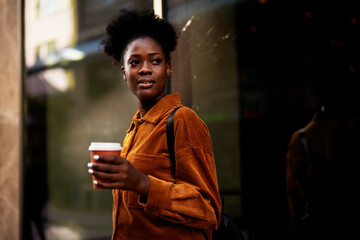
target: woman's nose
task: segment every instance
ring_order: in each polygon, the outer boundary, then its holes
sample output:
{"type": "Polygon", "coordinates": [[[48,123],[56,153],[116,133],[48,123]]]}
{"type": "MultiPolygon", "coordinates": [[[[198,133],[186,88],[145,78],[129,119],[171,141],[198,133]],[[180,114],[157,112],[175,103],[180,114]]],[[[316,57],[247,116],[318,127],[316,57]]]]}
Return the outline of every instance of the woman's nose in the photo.
{"type": "Polygon", "coordinates": [[[151,74],[152,72],[150,64],[146,62],[145,61],[142,65],[141,63],[141,66],[139,70],[139,74],[142,75],[151,74]]]}

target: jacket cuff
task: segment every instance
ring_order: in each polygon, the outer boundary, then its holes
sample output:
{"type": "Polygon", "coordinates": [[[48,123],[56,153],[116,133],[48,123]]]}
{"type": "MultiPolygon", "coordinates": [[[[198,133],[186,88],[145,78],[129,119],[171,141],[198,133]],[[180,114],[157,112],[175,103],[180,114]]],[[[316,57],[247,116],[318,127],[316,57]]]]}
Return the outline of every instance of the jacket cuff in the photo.
{"type": "Polygon", "coordinates": [[[141,201],[140,200],[140,196],[138,202],[141,206],[142,206],[144,207],[144,211],[152,215],[156,216],[160,216],[164,209],[168,209],[168,207],[170,203],[170,189],[173,184],[174,183],[164,181],[156,178],[152,176],[149,176],[150,180],[149,193],[148,191],[147,202],[145,203],[141,201]]]}

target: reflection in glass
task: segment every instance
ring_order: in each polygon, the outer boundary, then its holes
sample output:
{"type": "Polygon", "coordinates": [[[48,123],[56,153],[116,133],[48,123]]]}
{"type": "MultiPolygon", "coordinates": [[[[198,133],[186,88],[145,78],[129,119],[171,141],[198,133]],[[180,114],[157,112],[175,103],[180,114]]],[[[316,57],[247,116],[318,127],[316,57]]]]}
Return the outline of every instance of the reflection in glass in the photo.
{"type": "MultiPolygon", "coordinates": [[[[104,1],[91,1],[91,6],[84,12],[82,7],[86,1],[67,1],[57,1],[56,12],[48,8],[45,14],[35,14],[39,7],[35,1],[26,1],[25,11],[26,39],[25,45],[27,73],[26,90],[27,121],[25,147],[24,192],[23,239],[78,240],[110,239],[112,232],[112,195],[110,190],[93,190],[91,177],[86,166],[90,160],[89,145],[92,141],[122,141],[133,115],[137,109],[137,104],[122,78],[121,69],[113,67],[109,58],[104,56],[99,48],[99,43],[105,31],[104,27],[111,16],[122,7],[136,7],[137,2],[120,0],[104,1]],[[92,19],[84,24],[77,24],[84,19],[92,19]]],[[[152,1],[141,1],[141,7],[152,7],[152,1]]],[[[48,5],[42,6],[47,1],[40,1],[42,10],[48,5]]]]}
{"type": "Polygon", "coordinates": [[[208,127],[212,138],[218,175],[219,186],[221,191],[225,194],[225,211],[230,213],[234,217],[241,217],[241,192],[240,125],[240,101],[240,97],[238,64],[237,39],[238,35],[236,25],[234,8],[239,1],[214,1],[199,0],[195,1],[168,1],[169,12],[168,16],[170,21],[175,22],[181,31],[178,47],[173,57],[173,79],[172,86],[174,90],[180,92],[184,103],[195,110],[208,127]]]}

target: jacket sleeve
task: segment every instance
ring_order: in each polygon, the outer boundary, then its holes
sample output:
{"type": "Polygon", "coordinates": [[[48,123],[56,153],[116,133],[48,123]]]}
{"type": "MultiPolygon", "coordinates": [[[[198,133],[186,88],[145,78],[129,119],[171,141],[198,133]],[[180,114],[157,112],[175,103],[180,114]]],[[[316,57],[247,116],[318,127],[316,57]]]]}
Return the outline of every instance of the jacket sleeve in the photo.
{"type": "Polygon", "coordinates": [[[289,220],[290,226],[289,226],[292,231],[297,231],[298,221],[301,217],[303,212],[304,202],[304,188],[306,181],[309,167],[309,163],[306,157],[302,144],[301,144],[298,131],[293,134],[288,146],[286,157],[286,179],[287,197],[289,213],[289,220]]]}
{"type": "Polygon", "coordinates": [[[200,229],[216,229],[220,223],[221,207],[221,202],[219,194],[215,164],[211,140],[208,130],[206,126],[191,109],[183,107],[176,114],[174,119],[175,137],[176,180],[175,183],[166,181],[150,176],[150,186],[147,201],[144,205],[146,211],[150,214],[161,217],[169,221],[200,229]]]}

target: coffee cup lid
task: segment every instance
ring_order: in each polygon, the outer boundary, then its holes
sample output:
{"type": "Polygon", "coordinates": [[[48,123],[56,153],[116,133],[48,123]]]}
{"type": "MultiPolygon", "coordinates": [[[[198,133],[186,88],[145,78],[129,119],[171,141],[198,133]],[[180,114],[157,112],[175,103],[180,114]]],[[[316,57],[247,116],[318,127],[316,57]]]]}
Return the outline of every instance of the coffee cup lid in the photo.
{"type": "Polygon", "coordinates": [[[120,143],[112,142],[92,142],[90,146],[89,147],[89,151],[94,151],[98,150],[107,151],[113,151],[122,150],[121,144],[120,143]]]}

